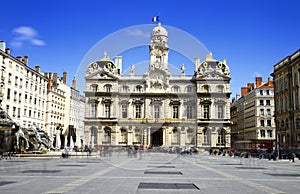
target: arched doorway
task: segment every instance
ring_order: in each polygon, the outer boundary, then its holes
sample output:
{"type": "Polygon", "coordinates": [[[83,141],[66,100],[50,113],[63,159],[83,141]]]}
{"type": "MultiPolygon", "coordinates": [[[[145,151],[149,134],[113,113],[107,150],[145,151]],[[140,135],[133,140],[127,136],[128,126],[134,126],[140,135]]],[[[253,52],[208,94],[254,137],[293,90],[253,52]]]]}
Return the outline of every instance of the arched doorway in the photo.
{"type": "Polygon", "coordinates": [[[152,147],[162,146],[163,144],[163,129],[161,128],[157,130],[152,130],[151,137],[151,144],[154,146],[152,147]]]}

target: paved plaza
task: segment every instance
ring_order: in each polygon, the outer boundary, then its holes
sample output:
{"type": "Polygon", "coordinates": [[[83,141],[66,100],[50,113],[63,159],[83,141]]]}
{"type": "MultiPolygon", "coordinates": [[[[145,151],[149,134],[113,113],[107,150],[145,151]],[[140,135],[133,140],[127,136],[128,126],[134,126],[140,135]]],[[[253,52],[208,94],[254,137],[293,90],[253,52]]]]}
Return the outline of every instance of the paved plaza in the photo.
{"type": "Polygon", "coordinates": [[[118,152],[111,155],[103,156],[94,155],[90,156],[77,156],[66,158],[22,158],[4,159],[0,161],[0,194],[9,193],[77,193],[148,193],[223,193],[294,193],[300,193],[300,162],[291,163],[287,160],[271,161],[263,159],[251,158],[233,158],[225,156],[195,155],[181,155],[149,152],[143,154],[141,158],[138,153],[136,156],[128,156],[128,152],[118,152]]]}

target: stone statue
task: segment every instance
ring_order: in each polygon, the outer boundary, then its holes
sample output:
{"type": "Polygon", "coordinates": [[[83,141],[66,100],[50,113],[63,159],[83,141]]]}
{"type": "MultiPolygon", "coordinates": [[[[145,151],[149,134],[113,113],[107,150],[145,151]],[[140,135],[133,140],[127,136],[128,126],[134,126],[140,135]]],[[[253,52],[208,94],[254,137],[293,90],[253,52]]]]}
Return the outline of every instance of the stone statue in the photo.
{"type": "Polygon", "coordinates": [[[184,74],[185,72],[185,67],[183,63],[181,66],[181,73],[184,74]]]}
{"type": "Polygon", "coordinates": [[[133,74],[134,74],[135,67],[133,63],[131,66],[130,73],[133,74]]]}

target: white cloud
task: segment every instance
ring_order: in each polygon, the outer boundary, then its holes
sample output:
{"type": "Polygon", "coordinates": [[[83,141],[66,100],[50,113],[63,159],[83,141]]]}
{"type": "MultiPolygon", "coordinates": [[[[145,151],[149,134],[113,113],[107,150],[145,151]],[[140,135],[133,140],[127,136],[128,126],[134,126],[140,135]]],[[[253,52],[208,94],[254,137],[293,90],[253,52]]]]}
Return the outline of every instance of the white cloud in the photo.
{"type": "Polygon", "coordinates": [[[21,26],[12,30],[14,37],[14,38],[11,44],[12,46],[17,47],[19,48],[23,46],[25,41],[37,46],[43,46],[47,44],[44,41],[37,38],[38,37],[38,33],[37,32],[34,28],[26,26],[21,26]]]}
{"type": "Polygon", "coordinates": [[[42,40],[37,39],[33,39],[32,41],[31,39],[31,43],[34,45],[38,46],[42,46],[46,45],[44,41],[42,40]]]}
{"type": "Polygon", "coordinates": [[[128,35],[139,37],[149,38],[147,37],[149,37],[149,33],[143,32],[142,30],[135,28],[133,29],[131,29],[127,30],[128,35]]]}

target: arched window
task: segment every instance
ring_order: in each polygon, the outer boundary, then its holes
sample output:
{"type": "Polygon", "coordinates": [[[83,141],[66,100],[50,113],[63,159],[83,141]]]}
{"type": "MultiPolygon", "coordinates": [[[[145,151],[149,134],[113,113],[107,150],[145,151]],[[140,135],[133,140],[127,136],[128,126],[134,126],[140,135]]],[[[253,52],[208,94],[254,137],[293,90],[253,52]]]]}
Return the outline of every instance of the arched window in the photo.
{"type": "Polygon", "coordinates": [[[174,94],[175,93],[179,93],[180,92],[180,88],[178,86],[174,86],[173,89],[174,94]]]}
{"type": "Polygon", "coordinates": [[[225,144],[225,130],[224,129],[220,129],[218,132],[218,144],[225,144]]]}
{"type": "Polygon", "coordinates": [[[127,130],[123,128],[119,131],[121,132],[120,135],[120,142],[123,143],[127,143],[127,130]]]}
{"type": "Polygon", "coordinates": [[[98,88],[98,85],[94,84],[92,85],[91,86],[91,91],[93,92],[97,92],[98,88]]]}
{"type": "Polygon", "coordinates": [[[224,86],[220,85],[218,85],[217,88],[216,88],[218,93],[223,93],[224,89],[224,86]]]}
{"type": "Polygon", "coordinates": [[[139,85],[135,87],[135,91],[138,92],[142,92],[142,86],[139,85]]]}
{"type": "Polygon", "coordinates": [[[202,91],[205,93],[209,93],[209,86],[208,85],[204,85],[202,88],[202,91]]]}
{"type": "Polygon", "coordinates": [[[178,144],[179,142],[179,130],[178,132],[177,128],[174,128],[172,131],[172,144],[178,144]]]}
{"type": "Polygon", "coordinates": [[[187,93],[192,93],[193,91],[193,87],[191,86],[187,86],[187,93]]]}
{"type": "Polygon", "coordinates": [[[104,142],[107,143],[111,143],[111,132],[110,128],[105,128],[104,131],[104,142]]]}
{"type": "Polygon", "coordinates": [[[112,90],[112,85],[108,84],[107,83],[104,87],[106,92],[111,92],[112,90]]]}

